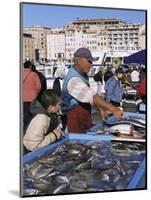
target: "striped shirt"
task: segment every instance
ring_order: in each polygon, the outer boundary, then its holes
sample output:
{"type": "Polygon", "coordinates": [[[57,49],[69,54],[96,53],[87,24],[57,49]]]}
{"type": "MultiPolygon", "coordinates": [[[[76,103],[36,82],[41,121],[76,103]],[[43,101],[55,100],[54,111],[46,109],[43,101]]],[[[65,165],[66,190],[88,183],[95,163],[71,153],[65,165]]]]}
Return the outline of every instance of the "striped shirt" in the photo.
{"type": "Polygon", "coordinates": [[[93,96],[97,93],[90,88],[78,77],[73,77],[75,78],[71,78],[68,83],[67,86],[68,93],[73,97],[80,102],[85,103],[91,103],[89,104],[93,105],[93,96]]]}

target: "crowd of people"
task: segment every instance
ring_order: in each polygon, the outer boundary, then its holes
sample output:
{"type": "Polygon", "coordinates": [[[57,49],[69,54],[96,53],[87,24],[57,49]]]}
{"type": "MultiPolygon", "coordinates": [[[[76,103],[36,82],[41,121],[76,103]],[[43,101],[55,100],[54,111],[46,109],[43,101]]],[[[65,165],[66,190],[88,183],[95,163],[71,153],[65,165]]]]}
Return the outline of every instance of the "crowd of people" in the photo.
{"type": "Polygon", "coordinates": [[[97,91],[93,91],[90,87],[88,74],[91,68],[94,59],[89,49],[85,48],[79,48],[74,54],[73,60],[74,64],[70,68],[67,74],[62,81],[63,81],[62,89],[59,84],[59,76],[54,82],[53,89],[47,89],[46,79],[36,68],[31,61],[26,61],[24,64],[23,79],[23,115],[24,133],[23,137],[24,153],[30,152],[50,144],[63,137],[65,128],[68,132],[83,133],[92,127],[92,116],[91,112],[93,104],[97,106],[102,118],[106,116],[107,113],[112,113],[118,119],[122,118],[123,112],[121,108],[121,104],[123,93],[122,86],[129,86],[134,88],[138,91],[138,95],[146,102],[146,72],[144,68],[141,74],[135,67],[132,72],[129,68],[124,73],[123,68],[119,67],[113,72],[111,68],[107,68],[105,72],[102,68],[94,75],[94,79],[97,83],[98,87],[97,91]],[[102,98],[102,89],[103,81],[105,84],[105,96],[102,98]]]}
{"type": "Polygon", "coordinates": [[[115,102],[116,103],[112,102],[113,105],[117,104],[119,105],[122,100],[123,92],[124,89],[134,89],[137,91],[137,95],[145,104],[146,100],[146,69],[143,67],[139,67],[123,65],[124,66],[120,66],[116,69],[111,67],[111,66],[104,69],[104,67],[101,67],[98,72],[94,75],[94,79],[97,83],[97,91],[98,95],[102,96],[102,89],[104,85],[105,93],[105,97],[109,102],[109,99],[114,101],[116,93],[118,93],[117,98],[115,101],[115,102]]]}

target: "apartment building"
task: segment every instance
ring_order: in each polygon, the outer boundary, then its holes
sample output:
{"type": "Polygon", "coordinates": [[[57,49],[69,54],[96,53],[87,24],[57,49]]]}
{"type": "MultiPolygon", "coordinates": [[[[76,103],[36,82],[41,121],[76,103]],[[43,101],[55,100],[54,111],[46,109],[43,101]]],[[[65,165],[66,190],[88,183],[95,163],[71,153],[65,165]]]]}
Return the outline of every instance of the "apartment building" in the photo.
{"type": "Polygon", "coordinates": [[[64,31],[60,30],[59,31],[55,31],[50,33],[50,34],[47,35],[47,60],[51,61],[52,60],[54,61],[59,60],[63,61],[65,58],[65,35],[64,31]]]}
{"type": "Polygon", "coordinates": [[[106,18],[102,19],[77,19],[70,24],[68,24],[60,28],[51,29],[46,27],[36,26],[24,28],[24,32],[32,35],[34,42],[35,60],[46,61],[62,61],[66,60],[71,61],[74,53],[78,48],[82,47],[86,47],[90,49],[94,55],[99,55],[100,52],[135,52],[145,48],[145,36],[146,38],[145,29],[145,25],[139,24],[129,24],[117,18],[106,18]]]}
{"type": "MultiPolygon", "coordinates": [[[[117,18],[105,18],[103,19],[77,19],[69,26],[82,27],[84,30],[86,26],[87,27],[90,29],[95,30],[104,30],[104,32],[105,38],[107,34],[107,36],[105,46],[102,43],[103,49],[114,51],[119,51],[117,50],[124,51],[130,50],[133,51],[138,50],[144,48],[145,42],[145,25],[137,24],[129,24],[117,18]],[[107,43],[107,48],[106,46],[107,43]]],[[[102,32],[100,35],[101,36],[102,32]]]]}
{"type": "Polygon", "coordinates": [[[82,47],[86,47],[90,49],[94,54],[96,54],[100,51],[104,51],[107,50],[107,33],[103,31],[99,31],[88,29],[78,28],[74,29],[70,27],[69,29],[69,26],[66,30],[65,28],[64,31],[60,31],[56,32],[56,31],[53,32],[47,36],[48,58],[48,60],[54,60],[52,61],[59,60],[61,61],[66,60],[71,61],[73,57],[74,52],[79,48],[82,47]]]}
{"type": "MultiPolygon", "coordinates": [[[[47,45],[51,46],[53,48],[49,48],[48,53],[50,55],[50,50],[54,55],[60,53],[54,49],[58,49],[62,41],[64,41],[64,44],[62,43],[62,51],[64,50],[64,58],[70,61],[73,56],[73,53],[80,47],[86,47],[91,50],[93,54],[98,54],[103,51],[106,52],[127,52],[132,51],[130,52],[135,52],[141,49],[145,48],[145,25],[137,24],[129,24],[117,18],[105,18],[103,19],[78,19],[74,21],[70,24],[65,25],[62,29],[64,31],[60,37],[56,31],[56,37],[53,36],[53,43],[55,43],[55,48],[52,42],[52,37],[53,31],[48,37],[47,45]]],[[[52,56],[49,56],[49,60],[54,59],[54,57],[52,56]]],[[[58,55],[55,58],[58,59],[58,55]]]]}
{"type": "Polygon", "coordinates": [[[31,27],[25,27],[24,29],[24,33],[26,33],[31,34],[34,39],[34,43],[35,55],[35,59],[38,61],[46,61],[47,59],[47,36],[51,31],[51,29],[46,27],[38,26],[35,26],[31,27]]]}
{"type": "Polygon", "coordinates": [[[34,43],[34,39],[31,34],[23,34],[23,61],[30,60],[30,61],[35,60],[35,56],[34,43]]]}
{"type": "Polygon", "coordinates": [[[121,20],[117,18],[101,18],[99,19],[78,19],[72,22],[73,25],[76,26],[98,26],[96,27],[101,26],[101,27],[103,26],[107,28],[107,26],[120,25],[124,24],[126,23],[121,20]]]}
{"type": "Polygon", "coordinates": [[[139,45],[140,49],[145,49],[146,47],[146,32],[145,25],[141,25],[143,26],[140,26],[139,33],[139,45]]]}
{"type": "Polygon", "coordinates": [[[139,42],[139,31],[140,25],[138,24],[127,24],[123,25],[113,26],[107,28],[108,38],[108,46],[109,50],[116,51],[122,51],[138,51],[140,49],[139,42]]]}

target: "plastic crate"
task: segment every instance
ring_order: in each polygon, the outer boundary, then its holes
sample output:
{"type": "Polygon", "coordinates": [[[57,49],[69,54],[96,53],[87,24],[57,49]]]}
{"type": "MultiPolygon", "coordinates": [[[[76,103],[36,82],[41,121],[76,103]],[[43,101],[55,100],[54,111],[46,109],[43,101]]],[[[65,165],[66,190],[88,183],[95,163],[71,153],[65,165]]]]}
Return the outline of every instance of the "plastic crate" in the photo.
{"type": "MultiPolygon", "coordinates": [[[[107,142],[111,142],[112,140],[112,136],[110,135],[105,136],[95,135],[83,134],[79,134],[69,133],[71,134],[67,134],[64,138],[59,141],[55,143],[40,149],[33,152],[29,153],[23,157],[23,165],[30,163],[39,158],[51,153],[52,152],[59,146],[69,141],[75,141],[81,143],[81,141],[96,141],[100,142],[102,141],[107,142]]],[[[146,172],[146,168],[145,157],[144,159],[141,163],[133,176],[133,177],[130,178],[127,189],[146,189],[146,172]]]]}
{"type": "Polygon", "coordinates": [[[142,104],[139,104],[139,112],[142,113],[146,113],[146,105],[144,103],[140,103],[142,104]]]}

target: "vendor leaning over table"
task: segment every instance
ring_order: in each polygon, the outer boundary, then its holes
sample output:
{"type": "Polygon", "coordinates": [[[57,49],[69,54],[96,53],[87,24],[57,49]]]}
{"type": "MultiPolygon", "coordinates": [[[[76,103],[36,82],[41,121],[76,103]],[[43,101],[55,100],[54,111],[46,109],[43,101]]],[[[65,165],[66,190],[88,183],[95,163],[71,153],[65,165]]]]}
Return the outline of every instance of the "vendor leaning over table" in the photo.
{"type": "Polygon", "coordinates": [[[67,120],[67,127],[69,132],[82,133],[84,132],[92,126],[91,105],[95,104],[100,108],[98,109],[103,109],[108,110],[114,114],[116,118],[120,119],[121,118],[123,113],[120,109],[105,101],[100,97],[91,89],[90,88],[88,77],[88,73],[92,66],[93,58],[91,53],[89,49],[85,48],[79,48],[74,54],[74,64],[69,70],[64,80],[62,91],[62,111],[64,115],[65,113],[67,120]]]}
{"type": "Polygon", "coordinates": [[[123,94],[123,90],[120,82],[123,76],[123,72],[124,73],[122,68],[119,68],[115,70],[115,74],[106,82],[105,87],[105,99],[106,101],[111,103],[113,105],[117,107],[120,107],[120,105],[122,101],[123,94]]]}

